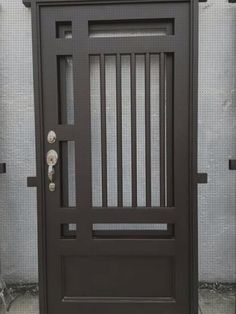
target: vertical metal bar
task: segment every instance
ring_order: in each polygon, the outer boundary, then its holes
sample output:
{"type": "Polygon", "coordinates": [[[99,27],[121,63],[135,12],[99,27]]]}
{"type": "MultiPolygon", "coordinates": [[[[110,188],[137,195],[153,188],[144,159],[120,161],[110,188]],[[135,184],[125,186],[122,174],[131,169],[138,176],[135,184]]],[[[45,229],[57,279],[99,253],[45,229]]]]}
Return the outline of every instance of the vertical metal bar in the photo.
{"type": "Polygon", "coordinates": [[[166,55],[166,124],[167,122],[166,129],[166,142],[167,146],[166,149],[167,157],[166,155],[167,171],[166,175],[167,181],[167,206],[171,207],[172,206],[174,205],[174,191],[173,168],[173,72],[172,55],[166,55]]]}
{"type": "Polygon", "coordinates": [[[74,93],[74,103],[78,105],[75,106],[75,131],[77,135],[75,138],[75,174],[77,179],[76,184],[76,203],[79,209],[80,214],[79,227],[76,232],[77,236],[77,240],[80,244],[85,246],[92,240],[90,228],[90,213],[88,209],[92,206],[92,180],[91,175],[92,171],[91,152],[91,126],[90,97],[89,80],[90,82],[90,61],[88,53],[88,37],[87,39],[88,25],[87,20],[83,13],[79,12],[78,13],[72,22],[73,31],[73,36],[78,39],[72,41],[73,49],[73,79],[74,93]]]}
{"type": "Polygon", "coordinates": [[[150,117],[150,54],[146,54],[145,61],[145,142],[146,162],[146,206],[149,207],[151,206],[151,133],[150,126],[151,128],[150,117]]]}
{"type": "Polygon", "coordinates": [[[121,92],[121,58],[120,54],[117,54],[116,63],[116,96],[117,106],[116,111],[117,125],[117,177],[118,181],[117,188],[118,202],[118,206],[121,207],[123,206],[123,184],[122,155],[122,113],[121,92]]]}
{"type": "Polygon", "coordinates": [[[102,167],[102,203],[103,207],[107,207],[107,149],[106,128],[106,84],[105,71],[105,56],[101,54],[100,59],[100,73],[101,79],[100,77],[101,85],[101,147],[102,167]]]}
{"type": "Polygon", "coordinates": [[[161,52],[160,57],[160,206],[165,206],[165,154],[165,54],[161,52]]]}
{"type": "Polygon", "coordinates": [[[134,53],[132,53],[131,56],[131,139],[132,143],[131,147],[132,153],[132,205],[133,207],[137,207],[137,152],[136,125],[136,57],[134,53]]]}

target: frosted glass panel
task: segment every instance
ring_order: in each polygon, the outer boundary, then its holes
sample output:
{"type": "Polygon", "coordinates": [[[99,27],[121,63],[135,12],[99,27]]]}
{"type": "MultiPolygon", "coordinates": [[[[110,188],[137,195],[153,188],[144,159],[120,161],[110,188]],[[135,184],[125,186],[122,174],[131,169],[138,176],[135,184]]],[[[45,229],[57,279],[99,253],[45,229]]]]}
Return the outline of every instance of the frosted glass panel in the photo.
{"type": "Polygon", "coordinates": [[[119,230],[125,230],[123,231],[131,230],[138,231],[138,230],[142,231],[146,230],[150,231],[155,230],[167,230],[167,224],[134,224],[130,223],[128,224],[125,223],[121,224],[93,224],[93,230],[114,230],[112,231],[119,230]]]}
{"type": "Polygon", "coordinates": [[[150,60],[150,94],[151,116],[151,170],[152,168],[151,175],[151,184],[152,206],[160,206],[160,120],[159,122],[160,116],[160,74],[159,59],[159,55],[151,55],[150,60]]]}
{"type": "Polygon", "coordinates": [[[73,141],[69,141],[67,142],[61,142],[60,148],[61,150],[61,199],[61,205],[64,207],[75,207],[76,205],[76,184],[75,163],[75,142],[73,141]]]}
{"type": "Polygon", "coordinates": [[[59,114],[59,123],[62,124],[74,124],[74,103],[73,76],[73,61],[71,56],[62,56],[64,57],[59,57],[58,62],[59,82],[58,82],[59,114]]]}
{"type": "Polygon", "coordinates": [[[136,58],[136,128],[137,136],[136,134],[137,140],[136,138],[137,144],[137,206],[146,206],[146,176],[145,153],[145,55],[137,55],[136,58]]]}
{"type": "Polygon", "coordinates": [[[67,57],[66,60],[66,73],[65,71],[66,79],[66,97],[67,115],[67,124],[73,124],[74,122],[74,104],[73,85],[73,68],[72,57],[67,57]]]}
{"type": "Polygon", "coordinates": [[[106,56],[105,61],[105,71],[106,109],[106,125],[107,147],[107,198],[108,206],[117,206],[117,143],[116,120],[116,56],[106,56]]]}
{"type": "Polygon", "coordinates": [[[91,117],[91,128],[92,162],[92,201],[93,205],[98,207],[102,206],[102,186],[101,149],[101,99],[100,76],[100,60],[99,56],[90,56],[90,95],[91,117]]]}
{"type": "Polygon", "coordinates": [[[131,75],[130,66],[130,55],[125,55],[121,57],[121,91],[122,97],[121,95],[122,103],[122,149],[123,171],[123,206],[132,206],[132,184],[131,161],[131,82],[130,73],[131,75]]]}
{"type": "Polygon", "coordinates": [[[103,238],[124,238],[122,239],[129,238],[155,238],[164,237],[168,238],[173,237],[174,233],[173,232],[169,232],[167,224],[156,224],[148,223],[144,224],[140,223],[139,224],[129,223],[112,224],[104,223],[105,224],[101,223],[97,224],[93,224],[93,228],[92,232],[94,238],[98,237],[103,238]]]}
{"type": "Polygon", "coordinates": [[[103,37],[136,37],[143,36],[141,37],[148,36],[165,36],[172,33],[173,31],[172,27],[172,23],[162,23],[159,21],[154,21],[144,20],[143,22],[139,21],[119,22],[114,21],[110,22],[102,23],[90,23],[89,28],[89,33],[90,37],[96,38],[103,37]]]}
{"type": "Polygon", "coordinates": [[[69,207],[75,207],[76,205],[76,195],[75,176],[75,142],[71,141],[69,141],[68,144],[68,203],[69,207]]]}

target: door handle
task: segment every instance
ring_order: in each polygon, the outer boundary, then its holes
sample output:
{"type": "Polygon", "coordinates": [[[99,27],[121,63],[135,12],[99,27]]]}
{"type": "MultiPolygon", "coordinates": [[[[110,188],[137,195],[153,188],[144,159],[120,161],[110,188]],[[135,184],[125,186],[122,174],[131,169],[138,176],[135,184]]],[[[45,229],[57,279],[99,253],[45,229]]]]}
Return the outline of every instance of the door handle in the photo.
{"type": "Polygon", "coordinates": [[[54,192],[56,188],[55,182],[54,181],[55,167],[58,161],[58,155],[56,151],[54,150],[49,150],[47,154],[47,158],[48,172],[49,186],[49,190],[50,192],[54,192]]]}

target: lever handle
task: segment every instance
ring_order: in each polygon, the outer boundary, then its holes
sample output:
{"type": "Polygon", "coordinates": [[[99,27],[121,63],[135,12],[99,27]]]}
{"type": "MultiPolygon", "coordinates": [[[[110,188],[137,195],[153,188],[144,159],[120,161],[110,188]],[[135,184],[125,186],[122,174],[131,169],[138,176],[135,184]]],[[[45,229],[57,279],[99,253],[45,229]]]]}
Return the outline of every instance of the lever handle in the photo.
{"type": "Polygon", "coordinates": [[[55,173],[55,171],[52,165],[49,165],[48,168],[48,177],[50,182],[53,182],[53,176],[55,173]]]}
{"type": "Polygon", "coordinates": [[[54,179],[55,170],[54,168],[57,163],[58,159],[58,155],[56,151],[54,150],[50,150],[49,152],[48,150],[47,157],[48,172],[49,186],[49,190],[50,192],[54,192],[56,188],[56,186],[53,179],[54,179]]]}

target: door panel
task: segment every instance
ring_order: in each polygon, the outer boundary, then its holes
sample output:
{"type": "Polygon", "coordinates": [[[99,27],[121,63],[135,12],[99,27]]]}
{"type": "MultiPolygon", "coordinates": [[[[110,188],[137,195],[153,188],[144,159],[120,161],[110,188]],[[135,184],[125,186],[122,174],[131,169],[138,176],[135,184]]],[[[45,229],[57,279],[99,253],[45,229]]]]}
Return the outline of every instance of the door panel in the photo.
{"type": "Polygon", "coordinates": [[[46,239],[47,309],[49,314],[82,313],[143,313],[189,314],[191,305],[190,292],[190,256],[191,252],[190,233],[190,206],[191,196],[189,188],[190,172],[190,136],[189,132],[190,114],[190,2],[174,3],[76,5],[64,6],[42,6],[40,10],[43,128],[44,152],[54,149],[59,155],[58,163],[54,166],[53,181],[56,187],[54,192],[49,190],[48,165],[44,165],[46,239]],[[48,143],[47,137],[50,129],[56,132],[56,142],[48,143]]]}

